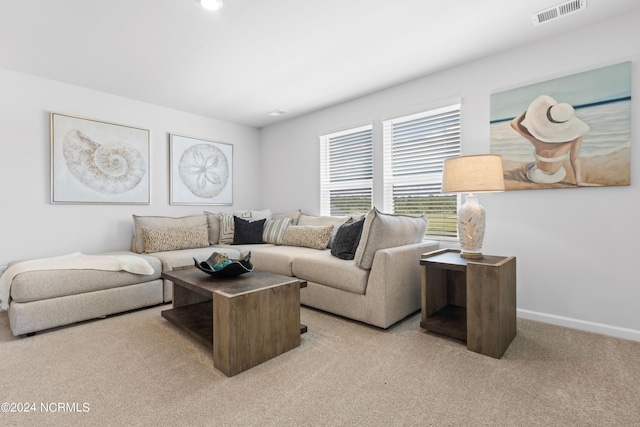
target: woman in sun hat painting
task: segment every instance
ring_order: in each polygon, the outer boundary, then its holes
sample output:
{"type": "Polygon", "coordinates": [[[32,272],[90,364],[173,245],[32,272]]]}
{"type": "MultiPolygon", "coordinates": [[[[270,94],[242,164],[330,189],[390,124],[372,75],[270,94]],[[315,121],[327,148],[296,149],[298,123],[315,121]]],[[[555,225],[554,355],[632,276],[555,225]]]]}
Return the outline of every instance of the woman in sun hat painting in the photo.
{"type": "Polygon", "coordinates": [[[525,169],[525,175],[532,182],[543,184],[550,184],[560,182],[565,178],[566,172],[564,165],[568,156],[578,186],[595,185],[582,182],[579,154],[583,136],[590,130],[589,126],[575,116],[575,110],[570,104],[558,102],[548,95],[541,95],[533,100],[525,112],[514,119],[511,123],[512,128],[532,143],[535,150],[534,154],[536,161],[528,164],[525,169]]]}

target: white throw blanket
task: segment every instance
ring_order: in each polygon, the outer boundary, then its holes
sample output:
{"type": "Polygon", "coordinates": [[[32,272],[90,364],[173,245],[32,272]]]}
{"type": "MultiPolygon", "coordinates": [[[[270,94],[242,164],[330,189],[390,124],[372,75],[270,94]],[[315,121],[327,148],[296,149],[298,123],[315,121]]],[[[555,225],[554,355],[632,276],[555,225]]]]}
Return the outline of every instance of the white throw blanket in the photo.
{"type": "Polygon", "coordinates": [[[117,271],[125,271],[136,274],[145,275],[153,274],[154,270],[148,262],[144,258],[133,255],[87,255],[77,252],[71,254],[48,258],[30,260],[17,263],[7,268],[0,278],[0,309],[5,310],[9,309],[10,291],[10,287],[15,276],[24,272],[42,270],[94,270],[117,271]]]}

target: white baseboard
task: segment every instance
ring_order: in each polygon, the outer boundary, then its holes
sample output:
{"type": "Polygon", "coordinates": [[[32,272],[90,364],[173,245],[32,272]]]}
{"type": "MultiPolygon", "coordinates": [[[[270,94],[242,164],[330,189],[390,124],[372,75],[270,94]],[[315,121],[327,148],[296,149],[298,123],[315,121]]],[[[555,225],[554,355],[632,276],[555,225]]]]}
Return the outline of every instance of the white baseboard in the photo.
{"type": "Polygon", "coordinates": [[[636,330],[581,320],[543,313],[521,309],[517,309],[517,317],[551,324],[600,334],[640,342],[640,330],[636,330]]]}

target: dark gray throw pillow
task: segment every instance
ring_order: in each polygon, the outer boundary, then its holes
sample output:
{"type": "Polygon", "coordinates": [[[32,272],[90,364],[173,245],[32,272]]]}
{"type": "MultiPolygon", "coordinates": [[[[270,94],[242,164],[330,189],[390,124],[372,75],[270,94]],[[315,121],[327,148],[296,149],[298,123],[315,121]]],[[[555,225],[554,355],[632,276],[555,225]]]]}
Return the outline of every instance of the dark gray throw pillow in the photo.
{"type": "Polygon", "coordinates": [[[263,232],[266,219],[264,219],[253,221],[248,221],[238,217],[234,216],[234,236],[232,244],[236,245],[241,244],[252,244],[263,243],[263,232]]]}
{"type": "Polygon", "coordinates": [[[360,240],[363,229],[365,218],[356,221],[352,219],[346,222],[340,226],[335,236],[331,250],[331,254],[341,259],[348,260],[354,259],[356,250],[360,240]]]}

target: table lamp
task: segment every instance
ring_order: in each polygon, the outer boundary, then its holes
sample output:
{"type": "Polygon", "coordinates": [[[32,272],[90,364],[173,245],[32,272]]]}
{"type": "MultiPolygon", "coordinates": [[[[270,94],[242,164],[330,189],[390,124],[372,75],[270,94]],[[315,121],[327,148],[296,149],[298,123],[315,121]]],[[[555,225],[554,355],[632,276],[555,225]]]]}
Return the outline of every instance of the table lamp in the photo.
{"type": "Polygon", "coordinates": [[[442,193],[468,193],[465,203],[459,208],[457,224],[461,247],[461,257],[469,259],[483,259],[481,251],[485,230],[485,212],[474,193],[489,192],[500,192],[505,190],[503,174],[502,159],[500,155],[470,155],[447,159],[444,163],[442,183],[442,193]]]}

